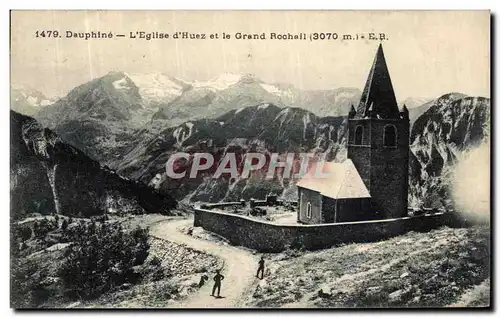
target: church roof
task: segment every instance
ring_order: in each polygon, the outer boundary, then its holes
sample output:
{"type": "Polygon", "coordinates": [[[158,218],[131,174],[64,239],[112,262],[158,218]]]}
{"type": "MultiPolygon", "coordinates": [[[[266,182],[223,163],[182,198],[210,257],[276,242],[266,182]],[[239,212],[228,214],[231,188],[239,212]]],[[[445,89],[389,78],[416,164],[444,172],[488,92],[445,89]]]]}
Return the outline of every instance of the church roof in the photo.
{"type": "Polygon", "coordinates": [[[399,118],[399,110],[385,58],[382,46],[382,44],[380,44],[368,76],[357,110],[355,118],[363,118],[367,117],[378,118],[399,118]]]}
{"type": "Polygon", "coordinates": [[[329,175],[326,177],[315,177],[316,171],[313,169],[308,172],[297,184],[297,186],[312,190],[318,192],[324,196],[336,199],[361,198],[371,198],[370,194],[353,163],[350,159],[348,159],[341,163],[328,162],[324,164],[322,172],[329,175]]]}

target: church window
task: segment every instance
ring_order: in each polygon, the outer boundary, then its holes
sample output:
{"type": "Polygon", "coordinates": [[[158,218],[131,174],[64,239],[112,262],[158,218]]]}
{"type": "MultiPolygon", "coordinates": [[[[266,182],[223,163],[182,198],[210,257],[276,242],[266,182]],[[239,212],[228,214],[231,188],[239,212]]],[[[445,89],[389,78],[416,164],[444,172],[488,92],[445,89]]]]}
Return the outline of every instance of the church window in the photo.
{"type": "Polygon", "coordinates": [[[304,199],[304,193],[302,192],[300,196],[300,211],[303,211],[304,199]]]}
{"type": "Polygon", "coordinates": [[[396,147],[397,142],[397,133],[396,129],[394,125],[388,125],[384,127],[384,146],[387,147],[396,147]]]}
{"type": "Polygon", "coordinates": [[[310,219],[312,215],[312,207],[310,202],[307,203],[306,217],[310,219]]]}
{"type": "Polygon", "coordinates": [[[357,145],[361,145],[363,140],[363,127],[361,126],[357,126],[355,132],[355,137],[354,144],[357,145]]]}

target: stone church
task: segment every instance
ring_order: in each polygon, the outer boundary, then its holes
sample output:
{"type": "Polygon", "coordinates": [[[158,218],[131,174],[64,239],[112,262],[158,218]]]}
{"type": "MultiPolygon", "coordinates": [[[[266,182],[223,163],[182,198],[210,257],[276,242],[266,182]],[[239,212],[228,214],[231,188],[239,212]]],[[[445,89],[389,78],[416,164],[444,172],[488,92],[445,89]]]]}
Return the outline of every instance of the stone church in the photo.
{"type": "Polygon", "coordinates": [[[395,218],[407,216],[408,178],[409,140],[409,118],[406,106],[399,110],[382,47],[380,43],[357,109],[351,107],[348,118],[347,160],[342,163],[326,163],[322,171],[328,173],[328,178],[315,178],[311,175],[307,175],[297,183],[299,199],[298,222],[307,224],[330,223],[395,218]]]}

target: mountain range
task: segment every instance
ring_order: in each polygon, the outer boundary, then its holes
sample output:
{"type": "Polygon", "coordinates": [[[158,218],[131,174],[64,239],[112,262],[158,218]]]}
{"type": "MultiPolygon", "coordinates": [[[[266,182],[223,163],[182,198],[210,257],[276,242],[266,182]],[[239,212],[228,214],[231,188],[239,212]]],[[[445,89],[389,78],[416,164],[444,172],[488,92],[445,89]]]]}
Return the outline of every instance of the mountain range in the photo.
{"type": "MultiPolygon", "coordinates": [[[[228,152],[238,152],[243,158],[248,151],[270,152],[310,152],[325,155],[328,160],[341,161],[345,158],[346,115],[351,104],[358,104],[361,92],[354,88],[341,88],[330,90],[305,91],[286,84],[269,84],[251,75],[224,74],[210,81],[185,81],[162,74],[129,74],[122,72],[113,72],[74,88],[66,96],[47,106],[41,106],[34,116],[42,125],[51,129],[70,145],[83,151],[89,158],[113,169],[120,175],[172,194],[176,199],[194,201],[199,200],[208,201],[231,200],[239,198],[262,197],[271,192],[293,199],[296,192],[293,181],[280,179],[266,180],[257,175],[244,180],[213,179],[207,176],[179,183],[166,178],[164,166],[171,154],[178,151],[192,152],[201,150],[222,155],[228,152]]],[[[452,169],[456,157],[474,147],[486,137],[485,126],[489,121],[489,98],[471,97],[458,93],[450,93],[436,99],[410,98],[400,103],[408,106],[412,125],[410,167],[410,205],[428,205],[433,202],[445,202],[450,198],[442,174],[452,169]],[[437,194],[441,199],[428,199],[431,195],[437,194]]]]}
{"type": "Polygon", "coordinates": [[[229,111],[269,102],[280,107],[303,107],[307,104],[307,109],[312,109],[314,114],[319,116],[346,115],[350,106],[360,99],[360,91],[352,88],[340,88],[332,90],[303,91],[290,85],[276,84],[268,84],[250,75],[224,74],[210,81],[198,81],[188,82],[161,74],[129,74],[122,72],[111,72],[106,75],[74,88],[64,97],[37,112],[35,118],[45,126],[52,129],[72,145],[82,150],[93,159],[114,168],[117,161],[139,140],[147,139],[157,134],[166,127],[171,127],[190,120],[204,119],[213,119],[229,111]]]}
{"type": "MultiPolygon", "coordinates": [[[[213,179],[208,175],[195,179],[179,181],[166,178],[165,163],[173,152],[210,152],[218,158],[229,152],[239,154],[242,159],[237,163],[241,166],[246,153],[253,151],[266,154],[274,152],[284,153],[291,152],[306,152],[324,155],[327,160],[342,161],[346,158],[345,138],[346,138],[346,116],[330,117],[319,117],[301,108],[282,108],[267,103],[235,111],[231,111],[215,119],[191,121],[164,130],[156,136],[142,141],[127,154],[118,167],[118,172],[123,175],[147,183],[151,186],[171,192],[176,198],[192,201],[209,201],[261,198],[272,192],[292,200],[296,199],[296,191],[293,180],[284,180],[278,176],[271,180],[267,180],[261,175],[256,175],[246,179],[213,179]]],[[[488,125],[490,118],[489,99],[481,97],[470,97],[456,93],[451,93],[442,96],[429,104],[427,110],[416,120],[411,132],[410,179],[410,206],[447,206],[450,199],[449,176],[457,159],[464,153],[476,147],[488,137],[488,125]]]]}
{"type": "MultiPolygon", "coordinates": [[[[141,106],[154,119],[164,119],[163,123],[171,126],[189,120],[201,118],[214,118],[230,110],[251,106],[267,102],[280,106],[305,108],[319,116],[336,116],[347,115],[350,105],[358,103],[361,93],[359,89],[355,88],[344,87],[327,90],[301,90],[289,84],[277,83],[267,83],[250,74],[237,74],[225,73],[208,81],[187,81],[160,73],[152,73],[138,74],[112,71],[104,76],[79,86],[62,99],[76,102],[74,94],[82,94],[86,90],[95,89],[97,84],[105,86],[107,92],[116,98],[123,98],[141,106]],[[195,111],[185,113],[186,106],[195,111]]],[[[27,103],[39,110],[45,106],[54,104],[57,100],[46,98],[42,93],[30,88],[24,88],[20,86],[13,86],[11,94],[13,97],[11,101],[13,110],[21,109],[20,103],[29,98],[27,103]],[[23,95],[23,99],[17,97],[23,95]]],[[[401,108],[405,104],[410,109],[416,108],[432,100],[428,98],[421,98],[409,97],[399,104],[401,108]]],[[[126,113],[129,111],[121,109],[126,113]]]]}
{"type": "Polygon", "coordinates": [[[47,97],[42,93],[33,88],[28,86],[16,85],[11,85],[10,100],[11,109],[20,113],[30,116],[34,115],[43,108],[52,104],[56,101],[55,100],[47,97]]]}
{"type": "MultiPolygon", "coordinates": [[[[357,88],[338,88],[330,90],[301,90],[289,84],[269,84],[250,74],[240,75],[227,73],[207,81],[186,81],[160,73],[140,74],[131,74],[113,71],[104,76],[83,84],[73,89],[65,96],[54,102],[44,99],[43,94],[12,89],[13,102],[11,108],[27,115],[32,115],[45,126],[53,130],[74,146],[81,149],[93,159],[115,168],[115,163],[134,145],[135,141],[149,138],[157,134],[165,128],[175,126],[190,120],[205,119],[213,119],[229,111],[266,103],[270,103],[279,107],[297,107],[306,109],[317,116],[346,116],[351,104],[358,104],[361,93],[357,88]],[[23,100],[14,96],[37,96],[38,106],[27,107],[23,100]]],[[[410,115],[421,112],[418,104],[428,100],[417,98],[410,98],[404,101],[410,109],[410,115]]],[[[36,99],[27,97],[32,102],[36,99]]]]}
{"type": "Polygon", "coordinates": [[[215,180],[208,175],[203,178],[178,182],[165,178],[165,163],[173,152],[210,152],[221,159],[227,152],[236,153],[243,158],[247,152],[258,152],[264,154],[277,153],[306,152],[326,155],[327,161],[345,157],[346,117],[319,117],[310,112],[300,108],[282,108],[272,104],[265,103],[259,105],[231,111],[215,119],[204,119],[187,122],[175,127],[167,128],[154,137],[142,140],[126,155],[118,166],[118,173],[133,179],[137,179],[161,189],[166,189],[179,199],[188,196],[189,200],[215,201],[224,200],[234,200],[240,197],[248,199],[252,197],[262,197],[270,191],[280,192],[294,184],[277,176],[274,180],[263,180],[262,176],[255,176],[255,178],[230,180],[223,179],[215,180]]]}

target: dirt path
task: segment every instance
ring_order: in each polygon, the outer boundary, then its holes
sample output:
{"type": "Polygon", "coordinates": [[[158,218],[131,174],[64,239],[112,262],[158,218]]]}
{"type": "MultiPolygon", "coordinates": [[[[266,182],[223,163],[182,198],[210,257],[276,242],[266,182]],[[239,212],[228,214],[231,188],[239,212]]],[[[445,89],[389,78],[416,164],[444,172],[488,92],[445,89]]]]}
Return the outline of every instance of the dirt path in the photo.
{"type": "Polygon", "coordinates": [[[257,278],[255,276],[258,257],[250,252],[233,246],[221,245],[208,241],[200,240],[187,235],[179,231],[178,228],[190,226],[193,222],[192,219],[184,220],[173,220],[161,222],[152,227],[151,234],[156,237],[180,244],[184,244],[191,248],[216,256],[223,260],[224,266],[221,273],[226,277],[222,282],[221,295],[222,298],[215,298],[210,295],[213,284],[212,278],[202,287],[198,293],[192,295],[186,300],[173,307],[192,308],[214,308],[241,307],[241,299],[244,294],[253,284],[257,278]]]}

